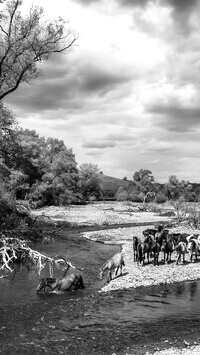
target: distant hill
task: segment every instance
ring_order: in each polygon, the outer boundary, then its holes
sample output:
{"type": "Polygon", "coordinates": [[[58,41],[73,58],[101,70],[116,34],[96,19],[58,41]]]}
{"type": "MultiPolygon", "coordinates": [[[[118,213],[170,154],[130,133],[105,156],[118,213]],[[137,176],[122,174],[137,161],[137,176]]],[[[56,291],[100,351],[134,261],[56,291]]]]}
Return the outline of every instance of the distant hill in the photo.
{"type": "Polygon", "coordinates": [[[115,195],[119,188],[121,187],[125,190],[129,192],[135,191],[135,184],[133,181],[121,179],[109,176],[103,174],[99,174],[99,177],[101,182],[101,186],[104,196],[104,198],[115,198],[115,195]]]}
{"type": "MultiPolygon", "coordinates": [[[[125,191],[129,193],[133,192],[133,194],[136,190],[136,185],[133,181],[121,179],[105,175],[101,173],[100,172],[99,176],[101,183],[101,187],[103,192],[104,198],[105,199],[116,199],[116,193],[121,186],[125,191]]],[[[198,196],[200,196],[200,184],[198,183],[191,183],[192,187],[192,191],[198,196]]],[[[162,183],[156,183],[158,190],[162,193],[164,193],[164,184],[162,183]]]]}

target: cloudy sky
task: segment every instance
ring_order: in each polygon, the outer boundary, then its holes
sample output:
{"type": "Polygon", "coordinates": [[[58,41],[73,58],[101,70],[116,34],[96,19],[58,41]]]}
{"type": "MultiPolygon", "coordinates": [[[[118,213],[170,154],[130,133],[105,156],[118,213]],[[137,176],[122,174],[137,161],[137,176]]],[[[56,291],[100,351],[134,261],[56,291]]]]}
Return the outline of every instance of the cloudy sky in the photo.
{"type": "MultiPolygon", "coordinates": [[[[68,148],[73,148],[78,164],[89,162],[97,164],[104,174],[122,178],[126,176],[131,179],[134,172],[142,168],[150,169],[157,181],[165,182],[172,173],[181,179],[187,179],[193,182],[200,182],[200,26],[200,1],[196,0],[70,0],[35,0],[33,4],[42,6],[49,19],[61,16],[69,21],[69,26],[79,34],[77,44],[70,53],[58,56],[45,64],[40,78],[9,96],[6,101],[16,114],[19,122],[23,127],[36,130],[41,135],[63,139],[68,148]]],[[[25,0],[27,9],[33,1],[25,0]]]]}

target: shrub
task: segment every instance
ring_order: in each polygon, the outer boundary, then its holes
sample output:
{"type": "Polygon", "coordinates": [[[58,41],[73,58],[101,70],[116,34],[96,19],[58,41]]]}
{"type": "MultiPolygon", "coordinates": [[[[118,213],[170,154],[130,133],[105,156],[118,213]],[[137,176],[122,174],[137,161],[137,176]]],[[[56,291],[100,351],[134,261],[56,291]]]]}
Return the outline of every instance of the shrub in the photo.
{"type": "Polygon", "coordinates": [[[131,193],[129,196],[129,200],[133,202],[142,203],[143,202],[143,198],[142,194],[131,193]]]}
{"type": "Polygon", "coordinates": [[[158,203],[165,203],[167,201],[167,197],[163,194],[158,194],[156,197],[155,202],[158,203]]]}

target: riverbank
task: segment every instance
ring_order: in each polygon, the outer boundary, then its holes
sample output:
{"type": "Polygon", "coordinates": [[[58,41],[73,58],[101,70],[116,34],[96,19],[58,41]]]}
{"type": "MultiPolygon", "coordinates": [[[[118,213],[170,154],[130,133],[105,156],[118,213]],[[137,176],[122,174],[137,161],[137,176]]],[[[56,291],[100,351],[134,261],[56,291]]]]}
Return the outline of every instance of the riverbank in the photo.
{"type": "MultiPolygon", "coordinates": [[[[151,353],[147,351],[145,355],[199,355],[200,353],[200,345],[195,345],[190,347],[182,349],[176,347],[172,347],[167,349],[161,350],[162,351],[159,350],[153,353],[151,353]]],[[[134,354],[126,354],[129,355],[136,355],[134,354]]]]}
{"type": "MultiPolygon", "coordinates": [[[[163,253],[161,253],[159,266],[154,266],[152,262],[143,266],[139,266],[133,260],[132,238],[134,235],[142,238],[142,232],[147,227],[137,226],[139,227],[121,228],[112,230],[91,232],[83,233],[83,237],[96,242],[102,242],[108,244],[116,244],[121,246],[125,261],[125,268],[122,276],[116,278],[102,288],[100,292],[106,292],[119,289],[123,289],[134,288],[142,286],[149,286],[161,284],[167,284],[175,282],[181,282],[191,280],[196,280],[200,279],[200,262],[190,262],[189,258],[189,254],[186,254],[186,261],[184,265],[182,262],[176,265],[176,254],[172,253],[172,262],[169,264],[163,264],[163,253]]],[[[172,230],[175,231],[182,231],[190,233],[195,232],[191,229],[180,227],[172,230]]]]}
{"type": "MultiPolygon", "coordinates": [[[[161,223],[165,225],[173,222],[173,217],[163,216],[163,213],[147,212],[141,211],[137,205],[124,202],[99,202],[94,204],[81,206],[55,207],[46,207],[32,212],[35,217],[45,220],[53,224],[55,229],[63,223],[67,223],[69,228],[73,227],[81,232],[81,228],[91,228],[91,231],[81,233],[83,237],[93,241],[108,244],[113,244],[121,246],[125,261],[125,267],[122,276],[114,279],[109,284],[105,284],[101,291],[104,292],[121,289],[134,288],[142,286],[150,286],[160,284],[165,284],[190,280],[195,280],[200,279],[200,263],[189,262],[189,254],[186,255],[186,263],[177,265],[175,263],[176,256],[174,252],[172,255],[172,262],[168,265],[164,265],[162,261],[163,256],[161,252],[161,261],[159,266],[155,266],[151,263],[142,267],[137,265],[133,260],[132,240],[133,236],[143,237],[142,231],[147,228],[151,228],[153,224],[161,223]],[[130,227],[131,224],[135,224],[135,226],[130,227]],[[111,229],[114,224],[115,228],[111,229]],[[123,224],[123,228],[119,227],[123,224]]],[[[172,231],[186,232],[191,234],[200,232],[192,229],[189,229],[184,226],[180,226],[172,231]]],[[[168,206],[162,208],[167,211],[168,206]]]]}
{"type": "MultiPolygon", "coordinates": [[[[121,277],[118,277],[107,284],[105,279],[105,283],[100,292],[105,293],[122,289],[145,287],[153,285],[165,284],[189,280],[195,280],[200,279],[200,263],[190,263],[186,255],[186,264],[175,265],[175,254],[172,258],[173,262],[169,265],[165,265],[161,262],[161,266],[146,265],[143,267],[138,266],[133,260],[132,237],[135,235],[142,238],[142,231],[147,228],[162,221],[164,225],[170,222],[169,218],[152,212],[141,212],[137,210],[133,211],[133,208],[123,203],[113,203],[111,204],[101,204],[85,206],[72,206],[65,208],[55,208],[53,207],[34,211],[35,216],[42,217],[44,220],[52,222],[56,228],[64,222],[68,223],[81,231],[79,227],[84,226],[93,229],[92,231],[82,232],[81,235],[85,238],[95,242],[118,245],[122,248],[126,264],[121,277]],[[130,223],[141,224],[146,225],[130,227],[130,223]],[[124,224],[124,228],[117,228],[120,224],[124,224]],[[114,223],[115,229],[110,228],[114,223]]],[[[159,343],[160,350],[147,351],[150,347],[146,347],[146,354],[144,350],[140,354],[153,355],[173,355],[177,354],[186,355],[196,355],[200,353],[200,345],[191,346],[194,343],[186,344],[183,339],[179,347],[171,347],[170,343],[159,343]]],[[[173,231],[193,233],[194,231],[181,226],[173,231]]],[[[135,355],[135,354],[127,352],[127,355],[135,355]]]]}
{"type": "MultiPolygon", "coordinates": [[[[112,225],[122,225],[126,224],[129,225],[135,223],[157,223],[158,221],[162,223],[167,223],[169,220],[169,216],[158,215],[157,213],[151,212],[141,211],[139,206],[136,204],[131,204],[124,202],[101,202],[85,205],[72,205],[65,207],[58,207],[54,206],[46,207],[35,210],[31,212],[33,216],[37,218],[40,221],[47,223],[51,223],[55,226],[59,226],[60,224],[64,223],[70,227],[78,228],[83,227],[91,227],[95,226],[104,227],[112,225]]],[[[168,211],[167,207],[164,208],[168,211]]]]}

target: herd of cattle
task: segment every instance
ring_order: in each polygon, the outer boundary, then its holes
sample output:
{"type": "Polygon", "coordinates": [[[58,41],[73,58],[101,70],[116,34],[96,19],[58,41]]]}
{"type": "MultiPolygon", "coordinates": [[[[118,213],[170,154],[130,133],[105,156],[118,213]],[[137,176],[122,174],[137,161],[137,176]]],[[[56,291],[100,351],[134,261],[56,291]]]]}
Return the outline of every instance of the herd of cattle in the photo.
{"type": "Polygon", "coordinates": [[[181,260],[181,256],[184,263],[185,261],[185,254],[189,252],[190,261],[194,259],[197,260],[197,257],[200,252],[200,235],[195,234],[179,233],[174,233],[167,229],[162,226],[158,226],[158,228],[147,229],[143,231],[143,238],[133,237],[133,245],[134,261],[140,264],[144,265],[146,257],[149,264],[151,256],[153,259],[154,265],[159,265],[160,252],[163,252],[164,263],[168,263],[171,262],[172,253],[176,253],[176,265],[181,260]]]}

